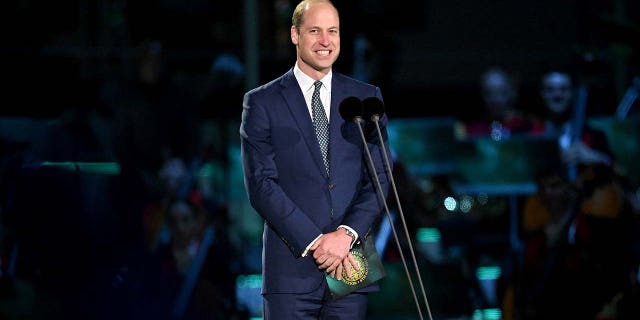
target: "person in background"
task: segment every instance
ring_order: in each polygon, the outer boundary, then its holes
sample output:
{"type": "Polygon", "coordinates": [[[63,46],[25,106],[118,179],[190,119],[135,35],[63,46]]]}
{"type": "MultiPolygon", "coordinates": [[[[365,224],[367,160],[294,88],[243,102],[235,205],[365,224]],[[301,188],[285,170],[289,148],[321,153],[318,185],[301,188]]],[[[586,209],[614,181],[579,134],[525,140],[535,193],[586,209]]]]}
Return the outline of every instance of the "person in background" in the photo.
{"type": "Polygon", "coordinates": [[[603,132],[594,129],[587,125],[582,128],[575,128],[574,92],[575,90],[572,77],[567,71],[554,70],[546,73],[542,78],[540,93],[544,108],[544,116],[542,130],[544,134],[557,137],[563,160],[566,164],[575,163],[589,163],[594,164],[598,163],[608,165],[612,163],[611,152],[603,132]],[[575,130],[581,130],[582,139],[572,139],[575,130]]]}
{"type": "Polygon", "coordinates": [[[553,70],[544,74],[541,83],[541,93],[545,115],[543,130],[546,135],[557,138],[562,163],[566,168],[565,178],[569,179],[581,194],[586,206],[585,210],[595,216],[606,217],[618,217],[624,208],[624,196],[618,184],[615,169],[615,158],[606,135],[604,132],[589,125],[585,115],[576,114],[577,110],[574,97],[575,88],[573,80],[569,72],[561,70],[553,70]],[[585,118],[580,128],[575,126],[581,122],[575,121],[580,116],[585,118]],[[574,165],[577,169],[574,177],[569,170],[574,165]],[[598,198],[604,202],[599,203],[598,198]]]}
{"type": "Polygon", "coordinates": [[[614,171],[615,159],[604,132],[591,127],[584,120],[584,127],[576,127],[575,117],[586,115],[576,114],[576,110],[587,110],[582,108],[576,108],[574,81],[568,72],[561,70],[551,70],[542,76],[540,94],[545,117],[542,121],[541,132],[557,139],[560,155],[559,162],[542,171],[536,176],[537,192],[524,200],[523,213],[523,226],[524,254],[520,287],[524,319],[536,319],[553,317],[595,319],[597,315],[604,316],[604,310],[617,309],[616,302],[625,290],[629,289],[629,274],[633,271],[629,259],[631,247],[631,229],[629,205],[614,171]],[[571,174],[572,165],[575,169],[575,175],[571,174]]]}
{"type": "Polygon", "coordinates": [[[387,195],[389,181],[382,158],[381,144],[388,146],[385,114],[380,119],[383,141],[379,141],[376,128],[364,127],[369,147],[382,188],[377,188],[356,123],[340,117],[339,106],[347,97],[383,99],[379,87],[356,80],[333,70],[332,66],[340,54],[340,21],[338,11],[329,0],[305,0],[298,4],[293,13],[290,37],[296,49],[297,58],[293,67],[277,79],[247,92],[244,96],[242,122],[240,127],[241,149],[246,191],[251,204],[264,220],[263,247],[263,311],[265,320],[308,319],[366,319],[367,292],[380,289],[376,283],[336,300],[331,298],[325,274],[340,280],[345,275],[350,276],[351,268],[360,268],[349,251],[355,242],[365,238],[382,212],[383,202],[387,195]],[[313,120],[316,113],[325,113],[328,122],[313,120]],[[328,136],[316,133],[315,127],[327,126],[328,136]],[[328,137],[328,148],[322,147],[328,137]],[[320,101],[322,110],[316,108],[320,101]]]}
{"type": "Polygon", "coordinates": [[[489,67],[482,74],[480,78],[480,90],[483,106],[483,111],[478,117],[457,122],[455,128],[455,133],[458,138],[467,138],[484,137],[489,136],[497,140],[508,137],[510,134],[528,132],[534,129],[532,118],[520,110],[518,103],[519,95],[518,83],[514,76],[502,67],[489,67]]]}

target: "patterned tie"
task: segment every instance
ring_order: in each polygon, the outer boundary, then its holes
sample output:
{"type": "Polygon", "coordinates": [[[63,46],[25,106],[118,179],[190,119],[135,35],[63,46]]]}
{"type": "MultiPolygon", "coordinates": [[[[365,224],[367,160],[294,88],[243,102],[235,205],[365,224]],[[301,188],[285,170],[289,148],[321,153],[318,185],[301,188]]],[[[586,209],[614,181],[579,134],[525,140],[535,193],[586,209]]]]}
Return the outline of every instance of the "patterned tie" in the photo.
{"type": "Polygon", "coordinates": [[[329,130],[328,121],[320,97],[320,89],[322,85],[322,81],[316,81],[314,84],[314,91],[312,95],[311,106],[312,104],[312,113],[313,123],[317,138],[319,142],[327,174],[329,176],[329,152],[328,148],[329,144],[329,130]]]}

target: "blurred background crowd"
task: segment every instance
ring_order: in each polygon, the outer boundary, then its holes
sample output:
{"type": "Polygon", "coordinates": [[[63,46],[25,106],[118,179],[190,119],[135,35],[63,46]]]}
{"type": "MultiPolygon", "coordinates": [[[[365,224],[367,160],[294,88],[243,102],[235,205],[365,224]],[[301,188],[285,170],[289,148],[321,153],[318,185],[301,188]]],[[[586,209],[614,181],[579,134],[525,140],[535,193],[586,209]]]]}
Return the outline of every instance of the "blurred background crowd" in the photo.
{"type": "MultiPolygon", "coordinates": [[[[381,216],[376,242],[387,271],[381,291],[370,296],[370,319],[417,319],[416,306],[409,293],[411,284],[403,272],[400,253],[414,246],[430,309],[436,319],[640,319],[640,104],[640,3],[631,0],[453,1],[420,0],[333,1],[341,14],[342,51],[335,70],[380,86],[384,95],[399,199],[389,198],[391,214],[381,216]],[[406,216],[409,238],[402,237],[399,214],[406,216]],[[394,222],[402,239],[397,244],[387,227],[394,222]]],[[[297,1],[140,0],[56,1],[10,0],[3,5],[0,55],[4,78],[0,129],[0,319],[260,319],[261,220],[246,201],[242,176],[238,132],[244,92],[292,68],[295,58],[289,35],[291,13],[297,1]]]]}

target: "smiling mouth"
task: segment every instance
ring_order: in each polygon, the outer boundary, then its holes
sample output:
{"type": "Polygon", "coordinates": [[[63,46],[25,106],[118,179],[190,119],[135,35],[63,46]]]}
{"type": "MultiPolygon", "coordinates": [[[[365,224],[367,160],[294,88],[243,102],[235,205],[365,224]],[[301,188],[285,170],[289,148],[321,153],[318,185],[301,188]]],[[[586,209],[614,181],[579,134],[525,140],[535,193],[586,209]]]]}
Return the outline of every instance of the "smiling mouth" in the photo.
{"type": "Polygon", "coordinates": [[[315,52],[320,55],[325,56],[329,55],[331,51],[329,50],[319,50],[315,52]]]}

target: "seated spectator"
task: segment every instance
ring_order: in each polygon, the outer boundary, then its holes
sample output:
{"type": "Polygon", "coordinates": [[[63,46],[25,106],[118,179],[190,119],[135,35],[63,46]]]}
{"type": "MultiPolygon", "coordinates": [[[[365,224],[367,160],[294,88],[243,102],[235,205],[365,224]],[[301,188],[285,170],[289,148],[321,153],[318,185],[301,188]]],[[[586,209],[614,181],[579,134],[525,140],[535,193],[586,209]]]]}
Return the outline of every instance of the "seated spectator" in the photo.
{"type": "Polygon", "coordinates": [[[513,133],[517,133],[528,132],[534,128],[534,124],[531,117],[527,116],[518,106],[519,91],[517,83],[513,77],[508,72],[501,68],[493,67],[486,70],[482,75],[480,81],[481,96],[484,106],[484,110],[479,118],[462,121],[456,124],[456,135],[460,138],[469,138],[485,136],[490,136],[497,140],[508,136],[513,133]]]}
{"type": "Polygon", "coordinates": [[[575,117],[585,116],[576,113],[573,101],[573,83],[569,74],[561,71],[553,71],[545,74],[542,80],[541,96],[545,110],[544,132],[557,137],[561,155],[561,163],[540,173],[536,180],[538,187],[537,192],[525,199],[523,210],[523,233],[525,248],[521,280],[525,318],[535,319],[556,317],[567,318],[594,319],[601,309],[629,287],[629,274],[633,268],[629,259],[631,235],[629,207],[613,169],[615,159],[604,133],[588,126],[576,127],[575,117]],[[571,168],[575,168],[575,174],[571,174],[571,168]]]}

